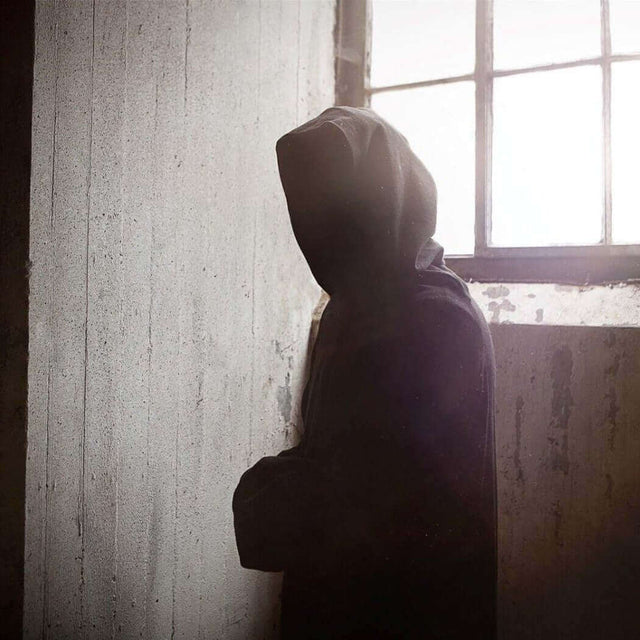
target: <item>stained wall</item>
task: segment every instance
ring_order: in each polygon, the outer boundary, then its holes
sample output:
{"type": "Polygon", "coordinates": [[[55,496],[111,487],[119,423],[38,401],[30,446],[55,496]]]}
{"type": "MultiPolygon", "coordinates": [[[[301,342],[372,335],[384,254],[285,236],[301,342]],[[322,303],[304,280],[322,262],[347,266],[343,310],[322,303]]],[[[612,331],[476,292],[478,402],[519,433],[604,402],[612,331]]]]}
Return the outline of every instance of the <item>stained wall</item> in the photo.
{"type": "Polygon", "coordinates": [[[594,286],[502,283],[498,284],[471,283],[470,289],[491,327],[496,350],[497,371],[496,422],[499,522],[499,586],[500,636],[503,640],[556,638],[569,639],[631,638],[640,634],[636,603],[640,602],[640,352],[640,287],[634,283],[594,286]]]}
{"type": "Polygon", "coordinates": [[[501,639],[617,639],[636,637],[640,628],[636,610],[640,597],[640,355],[640,332],[637,328],[492,324],[497,364],[496,426],[498,483],[499,614],[501,639]]]}
{"type": "Polygon", "coordinates": [[[333,102],[333,1],[327,0],[220,2],[198,0],[39,0],[36,5],[31,210],[28,438],[26,500],[24,637],[29,638],[272,638],[277,614],[278,576],[243,570],[238,564],[231,519],[231,495],[241,472],[265,453],[275,452],[292,440],[311,318],[319,293],[295,245],[277,175],[274,147],[277,137],[333,102]]]}

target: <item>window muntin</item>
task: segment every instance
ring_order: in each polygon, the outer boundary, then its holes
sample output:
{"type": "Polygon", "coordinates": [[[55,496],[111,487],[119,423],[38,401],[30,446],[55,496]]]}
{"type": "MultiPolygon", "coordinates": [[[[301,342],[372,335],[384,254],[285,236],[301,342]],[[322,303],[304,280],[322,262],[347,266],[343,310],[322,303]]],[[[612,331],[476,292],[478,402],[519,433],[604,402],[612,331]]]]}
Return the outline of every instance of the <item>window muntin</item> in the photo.
{"type": "Polygon", "coordinates": [[[612,164],[612,237],[614,243],[634,242],[640,244],[640,166],[640,90],[640,60],[612,64],[611,109],[612,113],[611,142],[612,164]]]}

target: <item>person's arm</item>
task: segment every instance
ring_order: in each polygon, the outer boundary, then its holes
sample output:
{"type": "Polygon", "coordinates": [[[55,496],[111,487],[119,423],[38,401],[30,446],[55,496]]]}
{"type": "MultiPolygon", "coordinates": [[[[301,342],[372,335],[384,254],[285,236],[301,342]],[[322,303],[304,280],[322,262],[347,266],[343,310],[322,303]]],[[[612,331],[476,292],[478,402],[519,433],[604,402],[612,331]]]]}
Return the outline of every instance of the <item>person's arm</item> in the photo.
{"type": "Polygon", "coordinates": [[[301,456],[298,449],[294,448],[278,455],[263,458],[243,474],[233,496],[234,522],[237,546],[242,567],[267,571],[280,571],[312,561],[326,544],[327,523],[331,520],[338,498],[325,472],[314,462],[301,456]]]}

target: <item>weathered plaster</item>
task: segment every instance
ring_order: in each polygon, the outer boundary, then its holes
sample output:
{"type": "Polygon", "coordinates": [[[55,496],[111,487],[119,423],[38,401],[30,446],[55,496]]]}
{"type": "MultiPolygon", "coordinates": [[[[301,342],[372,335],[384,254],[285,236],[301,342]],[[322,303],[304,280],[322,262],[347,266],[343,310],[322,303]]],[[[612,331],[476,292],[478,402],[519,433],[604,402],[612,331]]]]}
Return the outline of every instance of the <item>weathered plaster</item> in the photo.
{"type": "Polygon", "coordinates": [[[640,457],[640,395],[640,331],[634,328],[493,325],[492,329],[497,361],[496,427],[499,521],[499,599],[501,639],[579,638],[584,639],[616,638],[621,640],[637,635],[637,604],[640,591],[640,475],[637,464],[640,457]]]}
{"type": "Polygon", "coordinates": [[[512,283],[500,284],[492,284],[472,282],[469,286],[472,295],[481,308],[488,322],[494,323],[539,324],[554,326],[640,326],[640,285],[622,283],[613,285],[587,286],[512,283]]]}

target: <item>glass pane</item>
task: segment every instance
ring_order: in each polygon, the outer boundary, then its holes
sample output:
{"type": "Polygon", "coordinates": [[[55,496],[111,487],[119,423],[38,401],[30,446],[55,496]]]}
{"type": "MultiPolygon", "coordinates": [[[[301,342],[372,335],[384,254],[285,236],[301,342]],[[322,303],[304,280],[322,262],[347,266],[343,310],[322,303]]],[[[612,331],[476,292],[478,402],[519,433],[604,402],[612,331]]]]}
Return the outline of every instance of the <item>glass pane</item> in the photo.
{"type": "Polygon", "coordinates": [[[600,242],[603,211],[602,125],[601,68],[589,66],[561,70],[525,74],[496,79],[494,86],[494,114],[492,204],[492,244],[499,246],[541,246],[563,244],[591,244],[600,242]]]}
{"type": "Polygon", "coordinates": [[[435,237],[444,247],[447,254],[472,254],[474,249],[475,187],[474,155],[475,143],[475,113],[474,82],[462,82],[410,90],[377,94],[372,97],[372,107],[402,133],[409,141],[414,151],[430,171],[435,181],[438,194],[438,222],[435,237]]]}
{"type": "Polygon", "coordinates": [[[640,0],[610,0],[610,17],[612,53],[625,53],[640,52],[640,0]]]}
{"type": "Polygon", "coordinates": [[[600,32],[600,0],[494,0],[494,69],[519,68],[601,56],[600,32]]]}
{"type": "Polygon", "coordinates": [[[467,74],[473,71],[475,63],[475,1],[471,0],[374,0],[372,26],[371,85],[375,87],[467,74]]]}
{"type": "Polygon", "coordinates": [[[640,180],[639,176],[640,156],[640,87],[640,61],[616,63],[612,65],[612,234],[614,243],[640,243],[640,180]]]}

